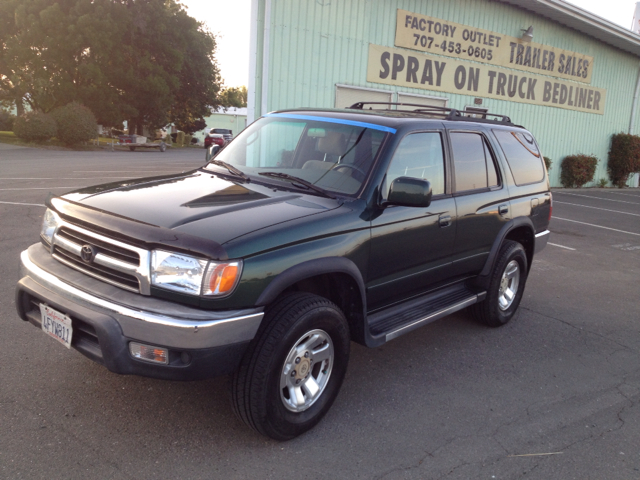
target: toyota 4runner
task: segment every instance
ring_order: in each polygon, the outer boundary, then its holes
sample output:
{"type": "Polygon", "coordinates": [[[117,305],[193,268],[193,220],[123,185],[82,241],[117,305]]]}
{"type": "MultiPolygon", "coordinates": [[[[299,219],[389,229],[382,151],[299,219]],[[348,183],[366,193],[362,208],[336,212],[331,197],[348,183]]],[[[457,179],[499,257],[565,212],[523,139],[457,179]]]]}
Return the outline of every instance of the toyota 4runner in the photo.
{"type": "Polygon", "coordinates": [[[347,368],[351,340],[372,348],[466,307],[480,321],[493,328],[509,322],[518,308],[535,253],[547,244],[552,199],[543,159],[533,135],[504,116],[485,114],[476,119],[456,110],[416,106],[412,111],[392,109],[396,104],[358,104],[344,110],[288,110],[267,114],[249,126],[208,163],[192,172],[99,185],[48,199],[39,242],[21,253],[21,278],[15,291],[18,314],[69,349],[73,348],[116,373],[185,381],[233,373],[232,396],[235,413],[249,426],[275,439],[290,439],[313,427],[327,412],[337,395],[347,368]]]}

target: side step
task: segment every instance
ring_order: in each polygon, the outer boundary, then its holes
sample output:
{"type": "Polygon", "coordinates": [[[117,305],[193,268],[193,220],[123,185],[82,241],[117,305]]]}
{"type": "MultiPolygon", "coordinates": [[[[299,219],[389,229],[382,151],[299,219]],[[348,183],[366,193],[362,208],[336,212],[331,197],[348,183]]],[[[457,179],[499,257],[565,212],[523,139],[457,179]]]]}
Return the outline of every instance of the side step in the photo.
{"type": "Polygon", "coordinates": [[[476,293],[468,289],[464,284],[460,283],[436,291],[394,306],[368,316],[369,330],[375,344],[379,345],[411,331],[419,327],[439,319],[480,301],[486,297],[486,292],[476,293]]]}

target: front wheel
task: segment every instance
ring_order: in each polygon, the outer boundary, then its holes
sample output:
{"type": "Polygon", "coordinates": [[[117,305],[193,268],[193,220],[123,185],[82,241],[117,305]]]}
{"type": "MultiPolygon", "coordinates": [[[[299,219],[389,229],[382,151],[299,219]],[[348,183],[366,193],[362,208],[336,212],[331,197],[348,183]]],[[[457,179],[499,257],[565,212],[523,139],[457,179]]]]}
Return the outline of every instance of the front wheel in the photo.
{"type": "Polygon", "coordinates": [[[486,299],[472,306],[471,311],[477,319],[488,326],[497,327],[504,325],[513,317],[518,308],[523,294],[528,271],[528,266],[526,253],[521,243],[506,239],[500,251],[490,278],[490,282],[486,299]]]}
{"type": "Polygon", "coordinates": [[[349,357],[350,339],[347,321],[338,307],[327,299],[307,293],[293,293],[283,297],[269,309],[255,338],[250,345],[233,379],[232,386],[232,397],[235,414],[248,425],[261,433],[277,440],[288,440],[305,432],[317,424],[330,408],[338,393],[345,375],[349,357]]]}

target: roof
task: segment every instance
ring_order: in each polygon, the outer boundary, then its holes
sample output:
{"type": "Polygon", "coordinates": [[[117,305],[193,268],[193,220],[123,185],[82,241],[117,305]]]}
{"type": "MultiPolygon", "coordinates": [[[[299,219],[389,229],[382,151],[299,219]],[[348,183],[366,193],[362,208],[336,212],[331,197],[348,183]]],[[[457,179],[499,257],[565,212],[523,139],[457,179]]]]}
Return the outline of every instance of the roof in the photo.
{"type": "Polygon", "coordinates": [[[611,22],[588,11],[562,0],[494,0],[494,1],[520,8],[557,22],[587,35],[595,39],[634,55],[640,57],[640,35],[611,22]]]}
{"type": "Polygon", "coordinates": [[[218,114],[231,115],[246,116],[247,114],[247,108],[245,107],[241,108],[231,107],[219,107],[215,110],[212,110],[211,113],[218,114]]]}
{"type": "MultiPolygon", "coordinates": [[[[501,125],[516,128],[525,128],[519,125],[515,125],[507,118],[498,121],[486,118],[473,118],[460,115],[466,112],[459,112],[453,109],[444,109],[440,115],[435,112],[403,110],[365,109],[351,108],[347,109],[315,108],[299,108],[275,111],[265,115],[265,117],[275,117],[336,123],[358,126],[394,133],[403,125],[428,122],[435,122],[439,125],[450,122],[463,123],[501,125]],[[452,114],[448,115],[450,110],[452,114]]],[[[487,113],[484,114],[493,117],[504,117],[498,114],[487,113]]]]}

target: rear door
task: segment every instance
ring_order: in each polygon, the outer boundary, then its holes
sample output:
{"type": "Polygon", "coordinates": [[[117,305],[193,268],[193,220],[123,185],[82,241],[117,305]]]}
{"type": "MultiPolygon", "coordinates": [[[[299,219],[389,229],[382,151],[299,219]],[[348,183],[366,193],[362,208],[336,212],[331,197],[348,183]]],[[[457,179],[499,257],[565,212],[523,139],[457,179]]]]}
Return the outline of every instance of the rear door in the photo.
{"type": "Polygon", "coordinates": [[[394,153],[381,189],[381,195],[384,200],[388,193],[389,186],[394,179],[403,176],[426,179],[431,182],[433,194],[431,205],[425,208],[397,206],[390,206],[380,211],[379,216],[372,221],[372,237],[367,294],[368,306],[373,310],[425,291],[448,275],[447,267],[451,262],[456,227],[455,202],[450,193],[448,169],[445,160],[445,130],[432,130],[408,134],[400,142],[394,153]]]}
{"type": "Polygon", "coordinates": [[[451,275],[474,275],[480,272],[486,261],[494,241],[503,225],[512,218],[510,209],[509,192],[497,159],[494,148],[487,135],[482,129],[472,130],[451,130],[447,132],[451,147],[453,171],[453,195],[455,200],[457,217],[457,233],[452,258],[451,275]]]}

